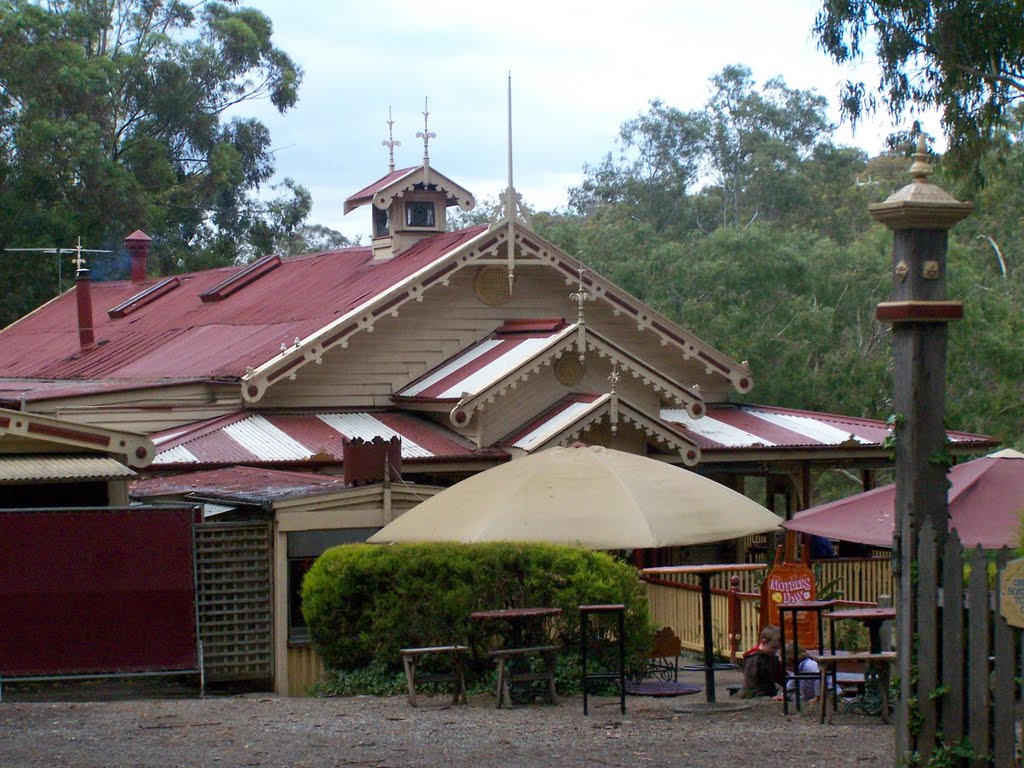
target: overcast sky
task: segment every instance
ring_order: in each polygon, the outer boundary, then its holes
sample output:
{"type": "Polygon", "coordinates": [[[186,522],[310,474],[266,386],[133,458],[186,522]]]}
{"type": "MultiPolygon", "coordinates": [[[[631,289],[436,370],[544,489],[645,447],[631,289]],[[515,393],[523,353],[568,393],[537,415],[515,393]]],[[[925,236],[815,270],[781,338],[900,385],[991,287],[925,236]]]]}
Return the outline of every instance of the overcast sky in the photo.
{"type": "MultiPolygon", "coordinates": [[[[835,105],[840,83],[850,75],[875,83],[873,64],[841,71],[818,52],[810,31],[819,3],[812,0],[633,0],[612,4],[566,0],[518,0],[514,3],[362,2],[319,0],[247,0],[273,20],[276,43],[305,70],[297,106],[281,117],[266,103],[246,106],[245,112],[262,118],[271,129],[279,179],[289,176],[310,189],[315,203],[310,220],[367,240],[370,213],[363,207],[343,217],[343,200],[387,172],[387,115],[392,107],[398,168],[421,162],[424,97],[429,97],[432,165],[470,190],[479,200],[496,196],[507,184],[507,76],[512,75],[514,180],[528,205],[543,211],[565,206],[567,188],[580,182],[584,163],[596,163],[613,148],[620,124],[644,111],[654,97],[683,110],[699,109],[708,97],[708,78],[730,64],[746,64],[759,84],[780,74],[790,88],[815,89],[835,105]]],[[[877,153],[892,126],[882,118],[852,133],[841,125],[835,140],[877,153]]]]}

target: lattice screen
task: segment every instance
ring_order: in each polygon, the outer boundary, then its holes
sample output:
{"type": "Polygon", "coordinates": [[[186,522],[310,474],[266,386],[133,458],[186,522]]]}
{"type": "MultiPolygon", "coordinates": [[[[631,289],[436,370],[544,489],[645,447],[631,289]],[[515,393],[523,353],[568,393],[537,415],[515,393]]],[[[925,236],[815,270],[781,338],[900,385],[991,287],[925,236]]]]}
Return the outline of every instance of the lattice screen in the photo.
{"type": "Polygon", "coordinates": [[[196,554],[198,585],[199,630],[202,642],[206,680],[210,682],[236,680],[262,680],[272,678],[272,561],[269,523],[204,523],[196,527],[196,554]]]}

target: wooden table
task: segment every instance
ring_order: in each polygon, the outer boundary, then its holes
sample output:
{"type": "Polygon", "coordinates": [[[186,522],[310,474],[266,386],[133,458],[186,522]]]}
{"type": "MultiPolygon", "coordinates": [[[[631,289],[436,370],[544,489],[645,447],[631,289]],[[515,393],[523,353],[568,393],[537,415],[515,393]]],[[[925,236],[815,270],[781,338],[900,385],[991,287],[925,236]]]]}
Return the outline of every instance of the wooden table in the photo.
{"type": "MultiPolygon", "coordinates": [[[[877,667],[877,675],[865,674],[865,693],[856,704],[860,708],[873,713],[877,706],[884,722],[888,722],[888,700],[889,666],[896,655],[882,652],[881,643],[881,625],[886,621],[895,620],[897,610],[893,607],[875,607],[832,611],[826,617],[829,621],[853,620],[862,622],[867,626],[869,633],[869,654],[859,654],[865,662],[872,663],[877,667]]],[[[835,637],[835,628],[833,623],[831,646],[831,656],[836,658],[835,637]]],[[[848,711],[852,705],[847,705],[848,711]]]]}
{"type": "Polygon", "coordinates": [[[642,573],[649,575],[682,574],[696,574],[700,579],[702,610],[702,625],[704,648],[704,663],[706,690],[706,700],[710,703],[715,702],[714,657],[712,626],[711,593],[710,580],[715,574],[761,570],[768,568],[763,564],[707,564],[658,567],[643,569],[642,573]]]}
{"type": "MultiPolygon", "coordinates": [[[[841,662],[861,662],[875,666],[875,680],[878,688],[879,712],[883,723],[889,723],[889,702],[890,666],[897,661],[897,653],[886,652],[884,653],[856,653],[837,655],[823,655],[815,658],[819,665],[821,690],[820,703],[820,723],[826,723],[828,698],[826,688],[830,666],[832,670],[831,677],[834,682],[838,674],[835,670],[841,662]]],[[[865,673],[865,687],[872,676],[865,673]]],[[[868,697],[866,692],[860,699],[864,700],[868,697]]],[[[837,708],[834,700],[833,709],[837,708]]],[[[868,709],[865,702],[864,709],[868,709]]]]}
{"type": "MultiPolygon", "coordinates": [[[[868,627],[870,642],[870,653],[877,654],[882,653],[880,634],[882,625],[885,621],[894,620],[896,616],[896,611],[894,607],[876,607],[872,608],[846,609],[833,611],[826,616],[830,621],[851,620],[860,621],[868,627]]],[[[833,624],[831,651],[835,655],[835,633],[833,624]]]]}
{"type": "Polygon", "coordinates": [[[548,697],[551,703],[557,703],[554,678],[555,672],[555,655],[560,648],[545,636],[544,623],[546,619],[560,615],[563,609],[555,607],[529,607],[478,611],[471,614],[469,619],[480,622],[490,622],[507,627],[507,634],[497,633],[505,638],[505,644],[500,648],[491,651],[491,656],[497,659],[498,667],[497,694],[497,704],[499,708],[504,704],[511,707],[510,683],[535,680],[546,680],[548,685],[548,697]],[[540,655],[545,663],[545,672],[525,672],[513,673],[512,658],[532,656],[540,655]]]}
{"type": "Polygon", "coordinates": [[[503,622],[508,625],[509,629],[507,637],[512,647],[519,647],[528,641],[535,639],[529,636],[531,629],[536,633],[542,628],[545,619],[561,615],[563,609],[555,607],[528,607],[477,611],[471,614],[469,618],[475,621],[486,622],[503,622]]]}

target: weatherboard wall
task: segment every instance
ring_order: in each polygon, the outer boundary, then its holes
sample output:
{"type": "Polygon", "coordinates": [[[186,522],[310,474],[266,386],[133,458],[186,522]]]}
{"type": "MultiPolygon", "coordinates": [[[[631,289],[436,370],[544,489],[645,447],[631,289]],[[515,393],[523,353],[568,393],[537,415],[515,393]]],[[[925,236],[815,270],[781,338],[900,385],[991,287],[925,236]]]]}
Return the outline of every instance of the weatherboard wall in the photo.
{"type": "MultiPolygon", "coordinates": [[[[450,285],[430,289],[422,302],[409,302],[399,308],[397,317],[387,316],[376,322],[372,333],[364,331],[353,336],[346,347],[336,347],[326,353],[321,365],[309,364],[299,369],[294,380],[285,379],[272,386],[257,406],[276,407],[358,407],[390,405],[392,393],[501,326],[506,320],[560,318],[575,322],[577,307],[568,295],[573,289],[548,268],[520,266],[511,300],[499,307],[490,307],[477,298],[473,286],[475,268],[462,269],[452,277],[450,285]]],[[[624,316],[615,317],[603,302],[590,301],[585,308],[586,322],[636,357],[650,362],[683,387],[698,383],[705,395],[725,396],[729,388],[725,377],[705,375],[703,364],[683,360],[681,350],[671,345],[662,346],[651,332],[637,333],[635,324],[624,316]]],[[[606,380],[598,391],[608,391],[606,380]]]]}

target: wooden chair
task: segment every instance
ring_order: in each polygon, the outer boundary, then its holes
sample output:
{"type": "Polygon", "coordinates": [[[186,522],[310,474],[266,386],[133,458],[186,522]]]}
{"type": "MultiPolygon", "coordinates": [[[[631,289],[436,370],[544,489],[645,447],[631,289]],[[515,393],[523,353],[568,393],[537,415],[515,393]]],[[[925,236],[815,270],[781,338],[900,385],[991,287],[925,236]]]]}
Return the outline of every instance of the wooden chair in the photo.
{"type": "Polygon", "coordinates": [[[677,682],[679,668],[678,659],[682,651],[681,641],[671,628],[666,626],[657,632],[654,636],[652,647],[646,657],[645,677],[649,677],[668,682],[677,682]]]}

